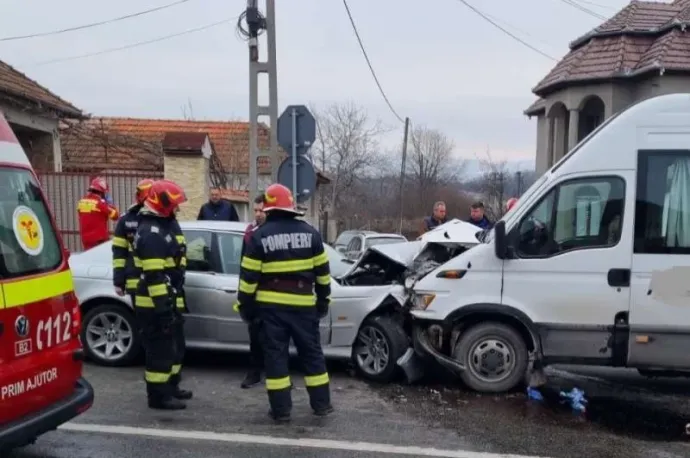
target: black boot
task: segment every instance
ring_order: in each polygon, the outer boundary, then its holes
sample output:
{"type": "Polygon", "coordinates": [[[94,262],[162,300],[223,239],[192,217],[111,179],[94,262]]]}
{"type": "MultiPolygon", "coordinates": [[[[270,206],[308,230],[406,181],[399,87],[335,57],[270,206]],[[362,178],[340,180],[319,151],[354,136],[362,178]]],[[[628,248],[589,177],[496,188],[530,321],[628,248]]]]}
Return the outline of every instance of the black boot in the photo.
{"type": "Polygon", "coordinates": [[[148,404],[149,408],[159,410],[181,410],[186,409],[186,404],[182,401],[178,399],[172,398],[163,399],[150,397],[148,400],[148,404]]]}
{"type": "Polygon", "coordinates": [[[319,416],[326,416],[334,412],[334,408],[330,405],[326,407],[319,409],[313,411],[314,415],[319,416]]]}
{"type": "Polygon", "coordinates": [[[270,409],[268,414],[275,422],[280,423],[286,423],[291,421],[291,417],[289,413],[278,414],[274,414],[272,410],[271,411],[270,409]]]}
{"type": "Polygon", "coordinates": [[[193,391],[189,390],[182,389],[178,386],[173,388],[173,392],[172,395],[175,399],[182,400],[189,400],[193,398],[193,391]]]}
{"type": "Polygon", "coordinates": [[[246,375],[244,379],[241,384],[241,388],[246,389],[250,388],[257,385],[262,382],[262,378],[261,371],[255,370],[250,370],[246,375]]]}

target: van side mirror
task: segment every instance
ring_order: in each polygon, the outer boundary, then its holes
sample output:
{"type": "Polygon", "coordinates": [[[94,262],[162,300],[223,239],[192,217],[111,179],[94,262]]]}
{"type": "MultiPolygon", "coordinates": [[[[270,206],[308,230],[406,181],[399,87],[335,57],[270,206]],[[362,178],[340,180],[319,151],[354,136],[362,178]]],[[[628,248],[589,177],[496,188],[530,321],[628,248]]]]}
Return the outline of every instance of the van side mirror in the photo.
{"type": "Polygon", "coordinates": [[[494,227],[494,243],[495,253],[497,258],[502,260],[507,258],[508,248],[505,225],[505,221],[500,220],[496,223],[494,227]]]}

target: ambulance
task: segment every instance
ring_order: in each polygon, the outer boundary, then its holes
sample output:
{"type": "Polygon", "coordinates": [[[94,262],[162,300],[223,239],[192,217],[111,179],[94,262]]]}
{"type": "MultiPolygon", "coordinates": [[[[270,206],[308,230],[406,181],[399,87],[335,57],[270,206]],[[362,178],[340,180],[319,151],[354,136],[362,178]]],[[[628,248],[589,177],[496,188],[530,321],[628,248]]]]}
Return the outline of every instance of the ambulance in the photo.
{"type": "Polygon", "coordinates": [[[83,352],[80,340],[80,310],[73,288],[72,275],[68,265],[68,252],[64,249],[53,218],[31,164],[5,118],[0,111],[0,456],[5,456],[9,450],[33,443],[37,437],[58,427],[89,409],[94,399],[93,387],[82,377],[83,352]]]}
{"type": "Polygon", "coordinates": [[[470,387],[481,392],[504,392],[523,382],[526,371],[531,377],[547,365],[564,364],[634,368],[644,375],[690,375],[690,142],[690,93],[677,93],[646,99],[611,117],[545,173],[491,231],[479,232],[479,243],[437,267],[420,280],[410,284],[415,347],[457,374],[470,387]]]}

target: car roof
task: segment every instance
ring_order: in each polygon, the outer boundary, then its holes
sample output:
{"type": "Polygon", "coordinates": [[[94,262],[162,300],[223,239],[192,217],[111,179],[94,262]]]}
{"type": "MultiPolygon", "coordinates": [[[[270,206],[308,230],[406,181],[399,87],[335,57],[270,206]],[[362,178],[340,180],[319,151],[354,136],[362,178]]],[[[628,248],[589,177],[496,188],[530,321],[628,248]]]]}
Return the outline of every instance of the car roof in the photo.
{"type": "Polygon", "coordinates": [[[216,221],[204,221],[206,220],[198,221],[191,220],[189,221],[180,221],[180,225],[183,230],[196,230],[219,231],[244,232],[250,223],[246,222],[216,221]]]}
{"type": "Polygon", "coordinates": [[[406,238],[400,234],[390,233],[380,233],[373,232],[369,233],[366,233],[367,238],[406,238]]]}

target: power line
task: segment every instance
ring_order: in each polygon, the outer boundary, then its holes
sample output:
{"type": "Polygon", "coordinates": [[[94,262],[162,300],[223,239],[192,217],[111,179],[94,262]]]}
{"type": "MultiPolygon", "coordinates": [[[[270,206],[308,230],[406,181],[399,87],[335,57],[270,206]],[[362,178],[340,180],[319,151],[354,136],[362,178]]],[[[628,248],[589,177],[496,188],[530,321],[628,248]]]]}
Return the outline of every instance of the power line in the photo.
{"type": "Polygon", "coordinates": [[[161,6],[138,12],[98,22],[78,26],[57,30],[26,35],[0,38],[0,42],[41,37],[60,34],[95,27],[120,21],[144,15],[176,6],[189,1],[190,0],[178,0],[178,1],[161,6]]]}
{"type": "Polygon", "coordinates": [[[380,92],[389,108],[394,115],[401,123],[405,122],[403,118],[399,115],[393,107],[385,93],[380,83],[369,58],[362,41],[350,10],[346,0],[343,0],[343,3],[347,12],[350,21],[362,52],[365,58],[370,70],[373,77],[380,92]]]}
{"type": "Polygon", "coordinates": [[[586,4],[604,9],[607,9],[613,11],[617,11],[620,9],[609,5],[603,4],[587,0],[577,0],[577,2],[586,4]]]}
{"type": "Polygon", "coordinates": [[[475,7],[465,0],[457,0],[475,13],[505,34],[517,41],[528,48],[547,58],[556,61],[559,60],[544,52],[515,35],[501,26],[484,13],[475,7]]]}
{"type": "Polygon", "coordinates": [[[564,3],[577,9],[598,19],[605,21],[609,19],[608,18],[572,0],[559,0],[564,3]]]}
{"type": "Polygon", "coordinates": [[[74,56],[49,60],[33,64],[34,65],[38,66],[75,60],[90,57],[96,56],[118,51],[129,49],[146,45],[197,32],[212,28],[224,24],[229,23],[236,20],[236,18],[226,18],[226,19],[199,27],[173,34],[164,36],[149,40],[134,43],[120,47],[110,48],[95,52],[74,56]]]}

